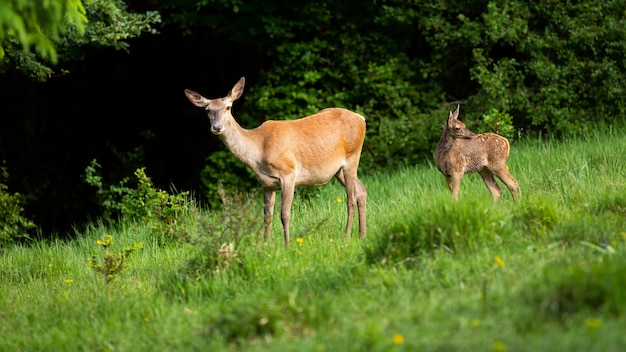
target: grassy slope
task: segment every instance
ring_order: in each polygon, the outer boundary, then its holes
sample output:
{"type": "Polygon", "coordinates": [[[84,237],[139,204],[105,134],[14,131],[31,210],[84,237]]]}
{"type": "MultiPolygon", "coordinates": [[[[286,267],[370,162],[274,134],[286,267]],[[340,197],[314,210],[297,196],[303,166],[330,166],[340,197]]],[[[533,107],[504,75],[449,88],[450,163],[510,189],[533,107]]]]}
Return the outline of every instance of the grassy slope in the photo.
{"type": "MultiPolygon", "coordinates": [[[[621,150],[626,133],[611,131],[598,136],[561,143],[530,141],[514,145],[509,162],[511,172],[520,182],[523,200],[514,204],[507,190],[501,203],[492,205],[490,195],[477,175],[466,176],[461,186],[460,203],[452,203],[442,177],[433,166],[416,166],[388,175],[381,174],[363,178],[368,187],[368,238],[344,240],[345,204],[336,201],[345,198],[336,182],[321,189],[320,195],[309,201],[296,199],[292,213],[292,236],[304,240],[284,249],[278,218],[269,244],[265,244],[243,226],[238,231],[243,236],[233,258],[217,257],[208,246],[185,244],[160,246],[149,240],[148,229],[133,224],[97,225],[81,231],[76,240],[3,249],[0,256],[0,350],[108,351],[183,350],[336,351],[340,350],[503,351],[551,350],[555,351],[622,350],[626,344],[624,314],[626,310],[626,219],[626,168],[621,150]],[[135,242],[144,242],[144,248],[130,256],[130,265],[108,289],[87,263],[90,254],[98,249],[96,240],[112,234],[116,251],[135,242]],[[222,265],[216,274],[199,264],[209,258],[220,258],[222,265]]],[[[194,214],[180,223],[208,238],[216,235],[211,214],[194,214]]],[[[258,221],[262,212],[258,196],[252,216],[258,221]]]]}

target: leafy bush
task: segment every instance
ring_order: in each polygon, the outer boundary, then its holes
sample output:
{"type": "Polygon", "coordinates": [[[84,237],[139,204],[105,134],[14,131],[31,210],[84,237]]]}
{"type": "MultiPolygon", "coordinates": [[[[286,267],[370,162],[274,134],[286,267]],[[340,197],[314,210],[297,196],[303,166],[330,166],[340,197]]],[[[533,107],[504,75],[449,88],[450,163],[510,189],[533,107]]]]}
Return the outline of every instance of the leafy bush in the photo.
{"type": "Polygon", "coordinates": [[[0,245],[6,244],[12,242],[17,239],[30,237],[28,232],[36,228],[36,224],[23,215],[24,210],[21,204],[23,200],[22,194],[16,193],[9,193],[6,183],[9,176],[7,169],[4,165],[0,167],[0,245]]]}
{"type": "Polygon", "coordinates": [[[129,179],[125,178],[116,184],[105,186],[101,176],[97,174],[100,167],[95,158],[85,170],[84,178],[86,183],[97,188],[96,193],[104,213],[104,217],[110,219],[116,219],[121,216],[137,221],[141,221],[152,230],[159,240],[174,239],[180,235],[176,233],[177,227],[177,219],[181,212],[189,211],[193,206],[189,196],[189,192],[183,192],[176,194],[170,194],[163,190],[155,188],[151,180],[145,173],[145,168],[138,168],[134,173],[136,183],[134,187],[128,185],[129,179]]]}
{"type": "MultiPolygon", "coordinates": [[[[533,3],[518,1],[502,3],[492,0],[476,17],[463,16],[463,21],[450,22],[450,27],[443,27],[448,34],[457,38],[454,44],[464,45],[467,57],[471,57],[474,65],[470,67],[471,77],[480,85],[474,100],[474,106],[493,106],[500,111],[510,111],[516,118],[516,125],[523,128],[541,130],[561,135],[582,132],[587,124],[595,120],[599,122],[614,121],[617,116],[623,116],[625,110],[620,101],[626,90],[626,83],[622,73],[626,68],[622,55],[626,40],[623,35],[623,15],[624,1],[593,2],[581,1],[568,3],[554,2],[533,3]]],[[[459,17],[470,12],[462,7],[458,9],[459,17]]]]}
{"type": "Polygon", "coordinates": [[[515,129],[512,123],[512,116],[505,112],[500,112],[496,109],[492,108],[489,114],[483,114],[483,123],[487,131],[495,133],[505,137],[510,140],[514,137],[515,129]]]}

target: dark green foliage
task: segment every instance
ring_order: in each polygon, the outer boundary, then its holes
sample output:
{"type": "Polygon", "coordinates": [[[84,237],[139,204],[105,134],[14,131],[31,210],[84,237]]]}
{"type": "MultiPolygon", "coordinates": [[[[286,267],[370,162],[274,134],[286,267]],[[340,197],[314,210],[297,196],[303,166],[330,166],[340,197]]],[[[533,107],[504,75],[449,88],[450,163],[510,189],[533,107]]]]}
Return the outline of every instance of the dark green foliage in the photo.
{"type": "Polygon", "coordinates": [[[142,14],[128,12],[126,3],[122,0],[56,0],[50,1],[34,0],[9,0],[9,6],[5,8],[5,0],[0,5],[0,73],[10,69],[16,69],[36,80],[45,81],[53,75],[64,74],[69,72],[62,67],[56,67],[57,64],[63,65],[73,60],[81,60],[87,47],[111,47],[117,50],[128,50],[128,40],[144,33],[156,33],[154,26],[161,22],[160,14],[152,10],[142,14]]]}
{"type": "Polygon", "coordinates": [[[29,238],[29,232],[35,229],[37,225],[24,215],[24,210],[22,206],[23,198],[21,194],[17,193],[10,193],[6,184],[9,176],[6,166],[2,165],[0,168],[0,246],[21,238],[29,238]]]}
{"type": "Polygon", "coordinates": [[[463,33],[474,33],[479,39],[472,46],[470,56],[475,64],[469,70],[480,87],[473,103],[484,108],[493,107],[502,111],[508,111],[517,118],[516,124],[521,127],[539,129],[558,134],[579,133],[589,121],[613,121],[625,112],[623,105],[619,101],[626,91],[626,80],[623,74],[625,67],[623,56],[626,40],[623,34],[625,0],[598,2],[585,1],[569,2],[513,2],[493,1],[488,3],[481,16],[462,24],[457,30],[463,33]]]}

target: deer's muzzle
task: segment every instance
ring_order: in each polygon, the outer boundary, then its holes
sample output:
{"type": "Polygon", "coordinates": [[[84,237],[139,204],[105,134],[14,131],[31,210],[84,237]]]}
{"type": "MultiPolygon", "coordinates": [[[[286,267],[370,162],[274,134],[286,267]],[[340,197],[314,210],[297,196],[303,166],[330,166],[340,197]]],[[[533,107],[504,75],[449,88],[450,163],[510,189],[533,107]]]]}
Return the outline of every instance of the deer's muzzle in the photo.
{"type": "Polygon", "coordinates": [[[224,131],[224,125],[220,124],[221,125],[211,125],[211,129],[210,127],[211,132],[215,135],[219,135],[223,133],[224,131]]]}

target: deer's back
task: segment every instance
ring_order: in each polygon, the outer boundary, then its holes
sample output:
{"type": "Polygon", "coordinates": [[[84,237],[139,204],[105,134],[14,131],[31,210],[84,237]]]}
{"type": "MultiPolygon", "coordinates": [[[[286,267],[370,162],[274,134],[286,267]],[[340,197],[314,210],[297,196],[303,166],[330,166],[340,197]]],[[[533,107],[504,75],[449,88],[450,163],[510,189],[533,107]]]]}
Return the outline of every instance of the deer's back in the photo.
{"type": "Polygon", "coordinates": [[[498,168],[505,167],[509,152],[510,147],[507,139],[499,135],[492,133],[477,134],[471,139],[455,139],[449,149],[438,147],[436,158],[436,164],[438,168],[443,174],[448,175],[461,172],[465,173],[478,172],[486,167],[493,168],[498,168]]]}
{"type": "Polygon", "coordinates": [[[362,147],[365,135],[365,121],[361,116],[348,110],[339,108],[329,108],[309,116],[294,120],[268,120],[252,131],[259,134],[267,148],[276,149],[288,149],[293,151],[327,153],[331,152],[337,148],[344,149],[348,152],[362,147]]]}
{"type": "Polygon", "coordinates": [[[477,134],[473,139],[469,140],[465,150],[465,153],[470,161],[466,172],[479,172],[483,167],[496,168],[505,167],[510,148],[508,140],[502,136],[492,133],[477,134]]]}
{"type": "Polygon", "coordinates": [[[328,108],[317,113],[297,120],[269,120],[251,131],[259,137],[262,147],[263,163],[267,169],[266,173],[274,175],[279,174],[287,170],[298,170],[298,177],[297,184],[322,184],[332,178],[337,171],[351,161],[359,160],[365,136],[365,121],[363,117],[346,109],[338,108],[328,108]]]}

